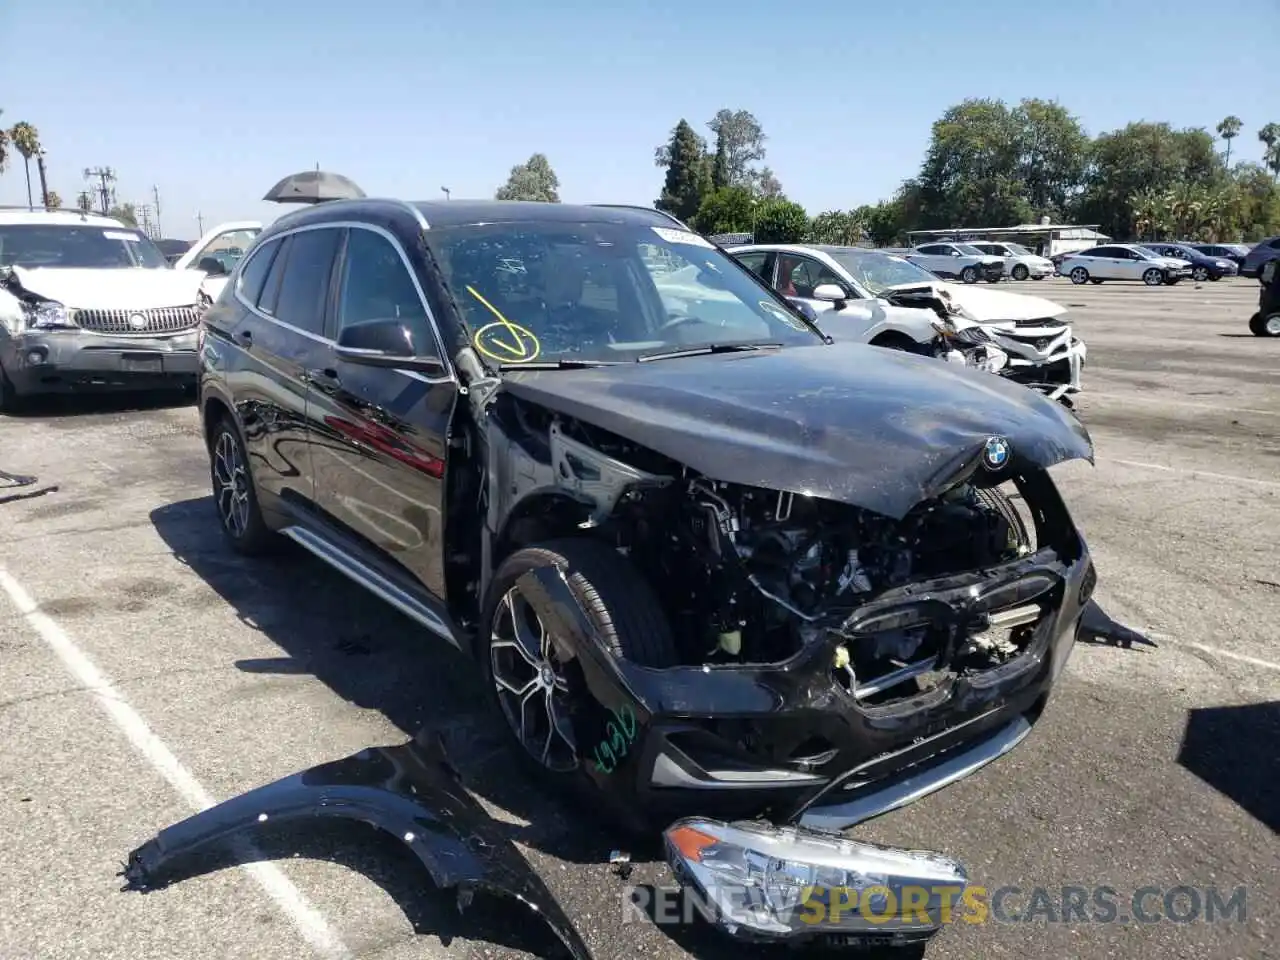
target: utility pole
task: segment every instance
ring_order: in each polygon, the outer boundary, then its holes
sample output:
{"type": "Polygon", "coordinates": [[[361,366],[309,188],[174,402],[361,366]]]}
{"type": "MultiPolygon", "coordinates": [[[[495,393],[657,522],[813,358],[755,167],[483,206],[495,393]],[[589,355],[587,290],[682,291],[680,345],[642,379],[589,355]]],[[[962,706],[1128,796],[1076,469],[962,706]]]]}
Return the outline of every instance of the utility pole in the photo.
{"type": "Polygon", "coordinates": [[[87,191],[81,191],[78,195],[77,200],[77,204],[79,208],[83,213],[87,213],[92,207],[92,195],[87,191]]]}
{"type": "Polygon", "coordinates": [[[160,198],[158,190],[158,186],[153,185],[153,194],[155,214],[155,220],[156,238],[163,237],[161,226],[161,211],[160,198]]]}
{"type": "Polygon", "coordinates": [[[204,235],[203,222],[203,217],[201,212],[197,211],[195,217],[197,220],[199,233],[199,237],[204,235]]]}
{"type": "Polygon", "coordinates": [[[47,182],[46,169],[43,149],[37,155],[37,160],[38,170],[41,188],[42,202],[42,206],[47,209],[49,200],[47,182]]]}
{"type": "Polygon", "coordinates": [[[94,189],[100,198],[101,212],[105,215],[109,210],[111,203],[114,199],[114,188],[107,185],[114,184],[117,179],[116,172],[109,167],[101,167],[99,168],[85,168],[84,177],[87,182],[97,178],[99,185],[94,189]]]}
{"type": "Polygon", "coordinates": [[[451,199],[451,192],[449,188],[443,186],[440,188],[445,195],[447,201],[451,199]]]}
{"type": "Polygon", "coordinates": [[[135,209],[135,213],[138,221],[138,225],[144,234],[150,238],[153,238],[150,216],[150,206],[146,204],[140,204],[135,209]]]}

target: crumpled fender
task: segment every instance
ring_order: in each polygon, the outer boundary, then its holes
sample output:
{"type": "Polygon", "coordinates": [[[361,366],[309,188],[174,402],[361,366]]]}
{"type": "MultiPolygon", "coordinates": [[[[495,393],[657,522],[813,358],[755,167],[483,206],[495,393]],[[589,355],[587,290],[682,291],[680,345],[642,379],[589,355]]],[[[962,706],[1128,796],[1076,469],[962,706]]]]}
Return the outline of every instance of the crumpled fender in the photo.
{"type": "Polygon", "coordinates": [[[210,849],[264,822],[292,821],[314,817],[332,817],[366,823],[398,837],[426,868],[437,887],[458,889],[460,905],[465,906],[469,892],[478,890],[512,897],[544,921],[574,960],[591,960],[590,951],[557,901],[497,825],[468,793],[436,738],[421,742],[413,741],[399,746],[370,748],[343,759],[322,764],[241,794],[164,829],[129,854],[124,873],[129,888],[143,890],[164,885],[178,860],[210,849]]]}

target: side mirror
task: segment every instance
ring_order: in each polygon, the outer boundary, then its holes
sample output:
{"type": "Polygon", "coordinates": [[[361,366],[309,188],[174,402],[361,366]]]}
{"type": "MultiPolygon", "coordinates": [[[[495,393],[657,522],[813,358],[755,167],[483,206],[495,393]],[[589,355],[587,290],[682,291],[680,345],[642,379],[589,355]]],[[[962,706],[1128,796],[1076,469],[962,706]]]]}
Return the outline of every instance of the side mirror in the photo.
{"type": "Polygon", "coordinates": [[[953,257],[959,257],[960,255],[959,251],[953,250],[949,253],[953,257]]]}
{"type": "Polygon", "coordinates": [[[435,344],[420,344],[412,327],[400,320],[392,318],[369,321],[345,327],[340,333],[334,349],[338,359],[348,363],[377,367],[407,369],[437,375],[444,372],[445,367],[441,359],[437,357],[435,344]]]}
{"type": "Polygon", "coordinates": [[[228,274],[226,267],[221,261],[213,257],[204,257],[197,263],[197,268],[211,277],[224,276],[228,274]]]}
{"type": "Polygon", "coordinates": [[[812,298],[817,300],[836,303],[841,302],[849,298],[846,293],[839,285],[832,283],[824,283],[815,287],[812,292],[812,298]]]}

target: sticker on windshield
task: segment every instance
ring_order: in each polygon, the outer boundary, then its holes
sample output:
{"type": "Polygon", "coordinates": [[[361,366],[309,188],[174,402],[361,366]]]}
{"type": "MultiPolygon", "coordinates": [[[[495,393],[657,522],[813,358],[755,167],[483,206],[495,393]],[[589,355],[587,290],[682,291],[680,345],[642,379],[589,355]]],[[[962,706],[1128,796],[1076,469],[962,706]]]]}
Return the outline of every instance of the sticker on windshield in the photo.
{"type": "Polygon", "coordinates": [[[780,320],[793,328],[806,333],[810,328],[798,317],[792,314],[777,304],[762,300],[758,302],[762,308],[780,320]]]}
{"type": "Polygon", "coordinates": [[[142,238],[139,234],[117,231],[103,231],[104,239],[117,240],[131,242],[140,242],[142,238]]]}
{"type": "Polygon", "coordinates": [[[710,249],[714,246],[700,235],[688,231],[676,229],[659,227],[652,227],[653,232],[660,238],[669,243],[691,245],[710,249]]]}
{"type": "Polygon", "coordinates": [[[472,287],[468,285],[465,289],[498,320],[483,326],[473,334],[473,343],[477,351],[494,362],[515,364],[531,362],[540,356],[540,344],[535,334],[528,329],[511,321],[472,287]]]}

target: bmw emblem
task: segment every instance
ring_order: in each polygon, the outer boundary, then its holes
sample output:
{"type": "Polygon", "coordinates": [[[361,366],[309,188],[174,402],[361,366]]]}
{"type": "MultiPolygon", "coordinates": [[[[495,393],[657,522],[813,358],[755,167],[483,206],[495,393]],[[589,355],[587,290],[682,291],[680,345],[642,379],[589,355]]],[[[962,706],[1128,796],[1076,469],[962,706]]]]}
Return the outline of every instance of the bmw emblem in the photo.
{"type": "Polygon", "coordinates": [[[998,471],[1007,465],[1011,456],[1011,447],[1007,440],[1002,437],[989,437],[986,441],[982,455],[983,466],[992,471],[998,471]]]}
{"type": "Polygon", "coordinates": [[[130,327],[136,330],[140,330],[145,328],[147,324],[147,318],[142,314],[136,313],[128,316],[128,323],[130,327]]]}

